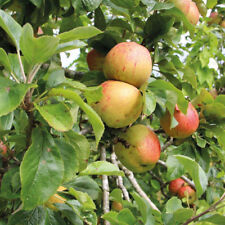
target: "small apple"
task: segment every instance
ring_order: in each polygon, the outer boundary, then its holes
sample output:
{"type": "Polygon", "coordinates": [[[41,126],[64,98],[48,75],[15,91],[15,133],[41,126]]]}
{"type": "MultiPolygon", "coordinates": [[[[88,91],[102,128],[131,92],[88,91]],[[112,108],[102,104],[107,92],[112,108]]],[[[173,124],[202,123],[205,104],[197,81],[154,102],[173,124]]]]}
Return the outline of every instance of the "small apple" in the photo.
{"type": "Polygon", "coordinates": [[[119,135],[118,139],[118,143],[115,144],[115,152],[118,158],[125,167],[136,173],[140,173],[145,172],[153,168],[159,159],[161,151],[160,143],[158,138],[153,131],[146,126],[141,124],[139,124],[128,128],[126,132],[119,135]]]}
{"type": "Polygon", "coordinates": [[[171,0],[171,2],[173,2],[176,8],[177,8],[182,11],[186,16],[189,10],[190,6],[190,4],[191,0],[171,0]]]}
{"type": "Polygon", "coordinates": [[[185,181],[183,179],[179,178],[178,178],[174,180],[172,180],[169,184],[169,190],[171,194],[175,195],[177,194],[179,189],[185,185],[185,181]]]}
{"type": "Polygon", "coordinates": [[[219,24],[221,20],[221,16],[217,13],[219,12],[214,12],[216,11],[212,12],[211,11],[210,17],[209,15],[210,21],[208,23],[209,25],[214,24],[219,24]]]}
{"type": "Polygon", "coordinates": [[[114,201],[112,203],[111,209],[112,207],[112,210],[120,212],[118,211],[121,211],[123,208],[123,206],[120,202],[114,201]]]}
{"type": "Polygon", "coordinates": [[[92,104],[93,109],[97,112],[102,119],[107,125],[108,127],[117,128],[121,128],[126,126],[136,121],[142,111],[143,105],[143,101],[142,96],[139,90],[135,87],[129,84],[119,81],[115,81],[109,80],[101,84],[102,90],[103,95],[99,102],[92,104]]]}
{"type": "Polygon", "coordinates": [[[198,23],[200,14],[199,15],[199,11],[196,5],[196,3],[191,1],[190,3],[190,7],[188,12],[186,16],[190,23],[193,23],[191,24],[196,25],[198,23]]]}
{"type": "Polygon", "coordinates": [[[221,27],[225,28],[225,20],[224,20],[220,23],[221,27]]]}
{"type": "Polygon", "coordinates": [[[102,71],[103,65],[105,59],[105,55],[102,53],[94,49],[93,49],[87,54],[87,58],[86,58],[88,66],[91,71],[94,70],[98,71],[102,71]]]}
{"type": "Polygon", "coordinates": [[[6,156],[7,152],[7,147],[1,140],[0,143],[0,152],[2,156],[6,156]]]}
{"type": "Polygon", "coordinates": [[[103,66],[103,70],[104,74],[107,79],[117,80],[125,82],[135,86],[138,88],[147,81],[151,74],[152,68],[152,62],[150,54],[147,48],[141,45],[134,42],[123,42],[118,44],[111,49],[106,56],[105,61],[103,66]]]}
{"type": "Polygon", "coordinates": [[[186,198],[187,199],[187,203],[190,204],[192,204],[196,199],[196,193],[194,189],[193,189],[189,186],[185,186],[181,187],[178,191],[178,197],[182,199],[182,198],[186,198]]]}
{"type": "Polygon", "coordinates": [[[199,118],[198,113],[191,103],[189,103],[188,106],[186,115],[182,113],[179,109],[177,105],[176,106],[174,112],[174,118],[177,120],[178,124],[176,127],[172,128],[170,128],[171,122],[171,116],[168,110],[165,114],[162,118],[161,116],[160,122],[161,126],[166,133],[166,134],[175,138],[185,138],[189,136],[194,133],[197,129],[199,125],[199,118]]]}

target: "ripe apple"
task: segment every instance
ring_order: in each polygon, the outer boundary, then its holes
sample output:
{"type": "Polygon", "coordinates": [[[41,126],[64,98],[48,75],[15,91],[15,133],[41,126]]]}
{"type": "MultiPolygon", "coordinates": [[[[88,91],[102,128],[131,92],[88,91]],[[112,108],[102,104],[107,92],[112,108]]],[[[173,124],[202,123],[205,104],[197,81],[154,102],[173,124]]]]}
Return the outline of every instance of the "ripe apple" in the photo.
{"type": "Polygon", "coordinates": [[[190,204],[192,204],[196,199],[196,194],[195,190],[190,187],[191,186],[185,186],[181,187],[178,191],[178,197],[182,199],[183,198],[187,198],[187,202],[190,204]]]}
{"type": "Polygon", "coordinates": [[[119,128],[124,127],[136,121],[142,111],[143,105],[143,101],[142,96],[139,90],[135,87],[129,84],[119,81],[115,81],[109,80],[101,84],[102,90],[103,95],[99,102],[92,104],[92,106],[106,124],[110,127],[115,128],[119,128]]]}
{"type": "Polygon", "coordinates": [[[105,59],[105,55],[102,53],[94,49],[93,49],[87,54],[87,58],[86,58],[88,66],[90,70],[102,71],[103,65],[105,59]]]}
{"type": "Polygon", "coordinates": [[[2,156],[6,156],[7,152],[7,147],[0,139],[0,152],[2,156]]]}
{"type": "Polygon", "coordinates": [[[177,120],[178,124],[176,127],[172,128],[170,128],[171,122],[171,116],[168,110],[165,114],[162,118],[161,116],[160,122],[161,126],[166,133],[166,134],[175,138],[185,138],[189,136],[196,131],[199,125],[199,118],[198,114],[196,110],[190,102],[188,105],[188,106],[186,115],[182,113],[179,109],[177,105],[176,106],[174,112],[174,118],[177,120]]]}
{"type": "Polygon", "coordinates": [[[171,194],[175,195],[177,194],[179,189],[183,186],[185,185],[185,181],[183,179],[179,178],[178,178],[174,180],[172,180],[169,184],[169,190],[171,194]]]}
{"type": "Polygon", "coordinates": [[[123,208],[123,206],[120,202],[114,201],[113,200],[112,204],[111,208],[112,206],[112,210],[117,211],[121,211],[123,208]]]}
{"type": "Polygon", "coordinates": [[[103,70],[104,74],[107,79],[117,80],[125,82],[135,86],[138,88],[147,81],[150,76],[152,69],[152,62],[150,54],[147,48],[141,45],[134,42],[123,42],[118,44],[111,49],[106,56],[105,61],[103,66],[103,70]]]}
{"type": "Polygon", "coordinates": [[[191,0],[171,0],[171,2],[173,2],[176,8],[177,8],[182,11],[186,16],[189,10],[190,6],[190,4],[191,0]]]}
{"type": "Polygon", "coordinates": [[[208,17],[210,17],[210,21],[208,23],[209,25],[214,24],[219,24],[221,20],[221,16],[217,13],[219,12],[214,12],[216,11],[212,12],[211,12],[210,16],[208,17]]]}
{"type": "Polygon", "coordinates": [[[118,158],[125,167],[136,173],[140,173],[145,172],[153,168],[159,159],[161,151],[160,143],[158,138],[153,131],[144,125],[139,124],[128,128],[126,132],[119,135],[118,139],[118,143],[115,144],[115,152],[118,158]]]}
{"type": "Polygon", "coordinates": [[[191,24],[196,25],[198,23],[200,14],[199,15],[199,11],[196,5],[196,3],[191,1],[190,3],[190,7],[188,12],[186,16],[190,23],[193,23],[191,24]]]}

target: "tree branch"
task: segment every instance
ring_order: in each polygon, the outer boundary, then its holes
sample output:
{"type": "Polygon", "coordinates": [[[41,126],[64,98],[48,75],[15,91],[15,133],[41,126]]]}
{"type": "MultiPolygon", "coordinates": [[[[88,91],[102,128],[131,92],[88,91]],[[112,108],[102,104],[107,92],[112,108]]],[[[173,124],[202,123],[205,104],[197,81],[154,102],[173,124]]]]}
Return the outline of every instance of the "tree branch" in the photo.
{"type": "MultiPolygon", "coordinates": [[[[130,202],[130,199],[129,194],[126,188],[123,184],[123,178],[120,176],[118,176],[117,179],[117,183],[118,187],[122,190],[124,198],[128,201],[130,202]]],[[[118,167],[119,169],[118,163],[117,161],[115,152],[114,151],[111,155],[111,159],[112,163],[118,167]]]]}
{"type": "Polygon", "coordinates": [[[165,143],[161,149],[161,152],[165,151],[165,149],[166,149],[171,145],[173,144],[173,137],[170,137],[170,140],[165,143]]]}
{"type": "MultiPolygon", "coordinates": [[[[108,176],[106,175],[102,175],[102,181],[103,197],[103,210],[104,214],[109,212],[110,211],[109,204],[109,189],[108,176]]],[[[102,146],[101,149],[101,159],[102,161],[106,161],[106,151],[105,146],[102,146]]],[[[104,223],[104,225],[110,225],[110,223],[109,222],[105,220],[104,223]]]]}

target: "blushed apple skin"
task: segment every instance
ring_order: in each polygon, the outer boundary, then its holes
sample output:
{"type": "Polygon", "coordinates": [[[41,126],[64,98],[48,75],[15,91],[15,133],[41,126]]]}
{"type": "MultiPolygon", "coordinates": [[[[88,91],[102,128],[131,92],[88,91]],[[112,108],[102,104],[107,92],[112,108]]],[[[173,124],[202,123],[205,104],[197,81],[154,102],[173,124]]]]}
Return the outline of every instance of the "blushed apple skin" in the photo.
{"type": "Polygon", "coordinates": [[[188,196],[188,203],[191,204],[196,200],[196,193],[194,189],[193,189],[189,186],[184,186],[180,188],[178,192],[178,197],[182,199],[183,198],[187,198],[188,196]]]}
{"type": "Polygon", "coordinates": [[[143,105],[143,99],[141,94],[139,90],[135,87],[129,84],[119,81],[114,81],[110,80],[101,84],[102,90],[103,95],[99,102],[92,104],[93,109],[100,115],[101,119],[105,122],[108,127],[115,128],[121,128],[126,126],[136,121],[142,111],[143,105]]]}
{"type": "Polygon", "coordinates": [[[175,138],[185,138],[189,136],[194,133],[197,129],[199,125],[199,118],[198,113],[191,103],[189,103],[188,106],[187,113],[186,115],[182,113],[179,109],[177,105],[176,106],[174,112],[174,116],[178,123],[179,124],[175,127],[170,129],[171,120],[171,116],[169,112],[167,110],[163,117],[161,117],[160,122],[161,126],[166,133],[168,135],[175,138]]]}
{"type": "Polygon", "coordinates": [[[138,124],[128,128],[126,132],[119,135],[118,143],[116,144],[114,149],[118,159],[120,160],[122,164],[130,170],[136,173],[142,173],[147,171],[153,168],[159,159],[161,151],[160,143],[158,138],[153,131],[144,125],[138,124]]]}
{"type": "Polygon", "coordinates": [[[118,44],[111,49],[106,56],[103,67],[103,71],[106,78],[109,79],[122,81],[133,85],[138,88],[147,81],[151,74],[152,70],[152,62],[150,54],[147,48],[141,45],[134,42],[123,42],[118,44]]]}
{"type": "Polygon", "coordinates": [[[4,156],[6,156],[7,152],[7,147],[0,139],[0,153],[4,156]]]}
{"type": "Polygon", "coordinates": [[[171,194],[175,195],[177,194],[179,189],[183,186],[185,185],[185,181],[183,179],[179,178],[178,178],[174,180],[172,180],[169,184],[169,190],[171,194]]]}
{"type": "Polygon", "coordinates": [[[199,11],[196,5],[196,3],[191,1],[190,3],[190,7],[188,13],[186,15],[187,18],[191,24],[196,25],[198,23],[199,19],[200,16],[199,11]]]}
{"type": "Polygon", "coordinates": [[[103,69],[103,64],[105,59],[105,55],[102,53],[94,49],[93,49],[87,54],[87,58],[86,58],[89,69],[89,70],[94,71],[92,70],[98,71],[102,71],[103,69]]]}
{"type": "Polygon", "coordinates": [[[181,10],[186,16],[189,10],[190,6],[190,4],[191,0],[171,0],[171,2],[173,2],[176,7],[177,8],[181,10]]]}

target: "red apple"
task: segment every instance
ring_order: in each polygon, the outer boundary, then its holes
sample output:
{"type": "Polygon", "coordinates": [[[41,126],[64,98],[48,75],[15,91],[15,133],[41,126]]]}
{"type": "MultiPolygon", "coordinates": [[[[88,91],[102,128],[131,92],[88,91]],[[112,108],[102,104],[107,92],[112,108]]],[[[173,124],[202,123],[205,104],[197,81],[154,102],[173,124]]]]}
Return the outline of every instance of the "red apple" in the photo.
{"type": "Polygon", "coordinates": [[[2,156],[6,156],[7,152],[7,147],[1,140],[0,142],[0,154],[1,152],[2,156]]]}
{"type": "Polygon", "coordinates": [[[196,199],[196,193],[194,189],[193,189],[189,186],[185,186],[181,187],[178,191],[178,197],[182,199],[183,198],[187,198],[187,200],[188,204],[192,204],[196,199]]]}
{"type": "Polygon", "coordinates": [[[183,179],[179,178],[178,178],[174,180],[172,180],[169,184],[169,190],[171,194],[175,195],[177,194],[179,189],[183,186],[185,185],[185,181],[183,179]]]}
{"type": "Polygon", "coordinates": [[[198,114],[196,110],[190,102],[188,105],[188,106],[186,115],[182,113],[179,109],[177,105],[176,106],[174,112],[174,118],[177,120],[178,124],[176,127],[172,128],[170,128],[171,122],[171,116],[169,112],[167,110],[163,117],[161,117],[160,122],[161,126],[163,129],[167,134],[167,135],[171,136],[175,138],[185,138],[189,136],[194,133],[197,129],[199,125],[199,118],[198,114]]]}
{"type": "Polygon", "coordinates": [[[153,168],[159,159],[161,151],[160,143],[158,138],[153,131],[144,125],[139,124],[128,128],[126,132],[119,135],[118,139],[118,143],[115,144],[115,152],[118,158],[125,167],[136,173],[140,173],[145,172],[153,168]]]}
{"type": "Polygon", "coordinates": [[[143,105],[143,101],[142,96],[139,90],[135,87],[129,84],[123,82],[110,80],[101,84],[103,89],[102,91],[103,95],[99,102],[92,104],[92,106],[106,124],[110,127],[115,128],[119,128],[124,127],[136,121],[142,111],[143,105]]]}
{"type": "Polygon", "coordinates": [[[102,71],[103,65],[105,59],[105,55],[102,53],[94,49],[93,49],[87,54],[87,58],[86,58],[88,66],[90,70],[102,71]]]}
{"type": "Polygon", "coordinates": [[[173,2],[176,8],[180,9],[186,16],[189,10],[190,6],[190,4],[191,0],[171,0],[171,2],[173,2]]]}
{"type": "Polygon", "coordinates": [[[217,14],[219,13],[217,12],[213,11],[215,12],[211,12],[210,16],[208,17],[210,17],[210,21],[208,23],[209,25],[214,24],[219,24],[222,18],[221,19],[221,15],[217,14]]]}
{"type": "Polygon", "coordinates": [[[196,3],[191,1],[190,3],[190,7],[188,12],[186,16],[187,16],[187,19],[190,20],[188,21],[194,25],[196,25],[198,23],[200,14],[199,15],[199,11],[196,5],[196,3]]]}
{"type": "Polygon", "coordinates": [[[111,49],[106,56],[105,61],[103,67],[103,71],[107,79],[117,80],[125,82],[135,86],[138,88],[147,81],[150,76],[152,69],[152,62],[150,54],[147,48],[141,45],[134,42],[123,42],[118,44],[111,49]]]}

